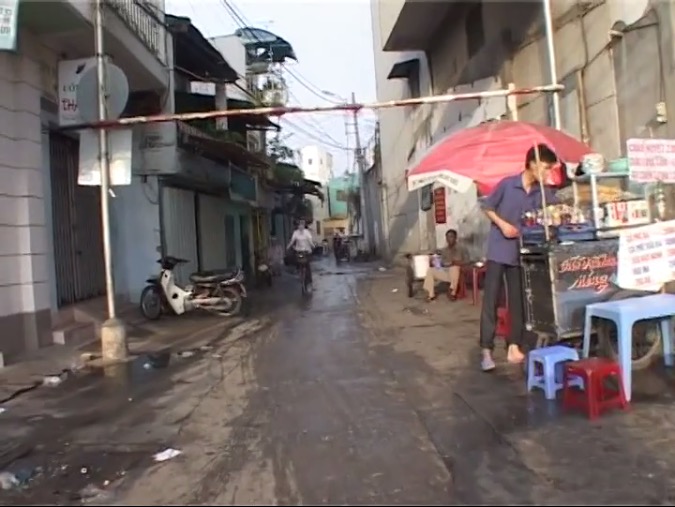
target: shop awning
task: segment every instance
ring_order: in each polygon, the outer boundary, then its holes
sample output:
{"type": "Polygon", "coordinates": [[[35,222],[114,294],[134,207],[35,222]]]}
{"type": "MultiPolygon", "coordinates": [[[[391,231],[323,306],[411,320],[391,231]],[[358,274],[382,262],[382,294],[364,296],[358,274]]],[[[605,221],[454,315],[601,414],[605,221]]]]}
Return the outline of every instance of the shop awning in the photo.
{"type": "Polygon", "coordinates": [[[217,160],[224,162],[230,162],[237,166],[244,168],[268,168],[270,164],[268,160],[252,153],[242,146],[236,143],[215,138],[188,124],[183,122],[177,122],[179,137],[183,142],[187,142],[199,148],[206,155],[217,160]]]}
{"type": "Polygon", "coordinates": [[[238,78],[237,72],[232,68],[222,55],[203,35],[191,22],[190,18],[165,14],[165,22],[174,39],[174,59],[176,70],[208,80],[216,80],[226,82],[235,82],[238,78]]]}
{"type": "Polygon", "coordinates": [[[420,60],[418,58],[414,58],[399,62],[393,65],[386,79],[406,79],[412,76],[419,75],[420,60]]]}

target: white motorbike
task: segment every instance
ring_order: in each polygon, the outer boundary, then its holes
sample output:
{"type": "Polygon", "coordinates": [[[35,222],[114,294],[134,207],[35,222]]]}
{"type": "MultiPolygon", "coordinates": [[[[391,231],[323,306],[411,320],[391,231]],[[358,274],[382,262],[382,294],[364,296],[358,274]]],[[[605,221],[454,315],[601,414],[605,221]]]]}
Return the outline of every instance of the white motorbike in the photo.
{"type": "Polygon", "coordinates": [[[163,313],[175,313],[177,316],[196,309],[202,309],[226,316],[234,316],[240,314],[247,294],[244,284],[244,274],[240,267],[226,270],[199,272],[190,275],[191,285],[182,288],[176,284],[175,277],[173,270],[178,265],[189,261],[169,256],[160,259],[161,271],[158,277],[149,278],[141,295],[140,310],[144,317],[150,320],[158,320],[163,313]]]}

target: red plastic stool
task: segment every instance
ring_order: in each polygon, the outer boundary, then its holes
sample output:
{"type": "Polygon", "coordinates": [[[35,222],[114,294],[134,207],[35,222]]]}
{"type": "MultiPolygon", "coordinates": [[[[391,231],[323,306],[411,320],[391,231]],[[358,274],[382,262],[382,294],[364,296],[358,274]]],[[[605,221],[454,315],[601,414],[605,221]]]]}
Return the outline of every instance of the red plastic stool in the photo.
{"type": "MultiPolygon", "coordinates": [[[[467,294],[466,280],[463,273],[461,273],[459,278],[457,290],[455,296],[457,300],[460,300],[466,298],[467,294]]],[[[452,287],[448,284],[448,298],[452,299],[452,287]]]]}
{"type": "Polygon", "coordinates": [[[511,327],[511,319],[508,307],[499,307],[497,310],[497,323],[495,335],[497,337],[503,338],[507,338],[509,335],[511,327]]]}
{"type": "Polygon", "coordinates": [[[596,419],[603,411],[614,408],[628,409],[628,405],[623,388],[620,366],[614,361],[603,358],[590,358],[565,364],[563,383],[563,406],[566,410],[577,408],[586,411],[590,419],[596,419]],[[579,391],[571,384],[571,379],[583,379],[584,391],[579,391]],[[608,378],[615,378],[618,384],[618,389],[610,389],[605,382],[608,378]]]}

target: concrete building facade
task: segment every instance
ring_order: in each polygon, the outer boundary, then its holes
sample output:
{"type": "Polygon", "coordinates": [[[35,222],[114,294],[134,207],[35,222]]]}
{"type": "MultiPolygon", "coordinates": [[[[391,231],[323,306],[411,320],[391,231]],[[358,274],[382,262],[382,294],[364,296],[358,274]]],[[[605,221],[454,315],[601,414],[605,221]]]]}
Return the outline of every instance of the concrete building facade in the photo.
{"type": "MultiPolygon", "coordinates": [[[[320,183],[325,194],[327,195],[327,184],[333,176],[333,157],[331,153],[319,146],[312,145],[303,147],[299,152],[300,166],[304,174],[305,179],[320,183]]],[[[316,241],[320,241],[326,237],[326,227],[324,223],[329,217],[329,207],[327,199],[322,200],[315,196],[306,196],[312,205],[313,215],[313,222],[310,227],[316,241]]]]}
{"type": "MultiPolygon", "coordinates": [[[[566,90],[560,95],[562,129],[582,139],[611,160],[625,153],[625,140],[631,137],[672,137],[675,133],[673,122],[657,114],[657,107],[672,112],[675,105],[673,34],[675,30],[674,3],[670,1],[628,0],[557,0],[552,2],[557,73],[566,90]]],[[[541,2],[430,2],[410,0],[371,0],[378,100],[492,88],[505,88],[512,82],[517,88],[550,83],[541,2]]],[[[436,106],[382,110],[380,114],[384,204],[383,217],[390,256],[433,248],[441,237],[430,211],[421,211],[425,191],[407,193],[405,173],[433,143],[459,129],[496,118],[510,116],[521,120],[553,125],[551,96],[542,95],[521,97],[516,100],[471,101],[436,106]]],[[[482,254],[486,224],[478,208],[475,192],[463,195],[448,192],[448,226],[456,226],[476,258],[482,254]]]]}
{"type": "MultiPolygon", "coordinates": [[[[60,61],[90,57],[94,54],[93,3],[64,1],[49,2],[22,2],[19,14],[16,52],[0,52],[0,200],[2,252],[0,256],[0,322],[4,328],[0,340],[0,355],[10,359],[54,342],[53,325],[56,320],[60,297],[69,293],[100,295],[104,289],[100,240],[100,207],[95,187],[70,186],[77,173],[78,133],[58,133],[60,111],[64,108],[76,109],[76,105],[59,100],[60,88],[58,68],[60,61]],[[70,269],[70,285],[66,287],[59,274],[70,269]],[[80,218],[78,223],[64,223],[63,216],[80,218]]],[[[163,2],[149,3],[142,7],[132,2],[116,2],[105,4],[107,53],[127,74],[131,91],[165,92],[168,85],[166,33],[162,25],[163,2]]]]}

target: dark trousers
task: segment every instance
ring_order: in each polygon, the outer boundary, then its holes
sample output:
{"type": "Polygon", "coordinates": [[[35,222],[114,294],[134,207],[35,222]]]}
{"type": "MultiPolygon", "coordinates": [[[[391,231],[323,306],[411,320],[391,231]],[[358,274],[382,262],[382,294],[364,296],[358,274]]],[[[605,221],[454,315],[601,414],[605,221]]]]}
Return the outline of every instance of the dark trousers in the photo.
{"type": "Polygon", "coordinates": [[[494,350],[495,333],[497,324],[497,309],[500,302],[504,280],[506,281],[506,291],[511,324],[510,334],[507,338],[509,344],[522,345],[524,330],[524,316],[522,288],[522,274],[520,266],[512,266],[490,261],[488,260],[485,273],[483,300],[480,324],[480,345],[482,349],[494,350]]]}

